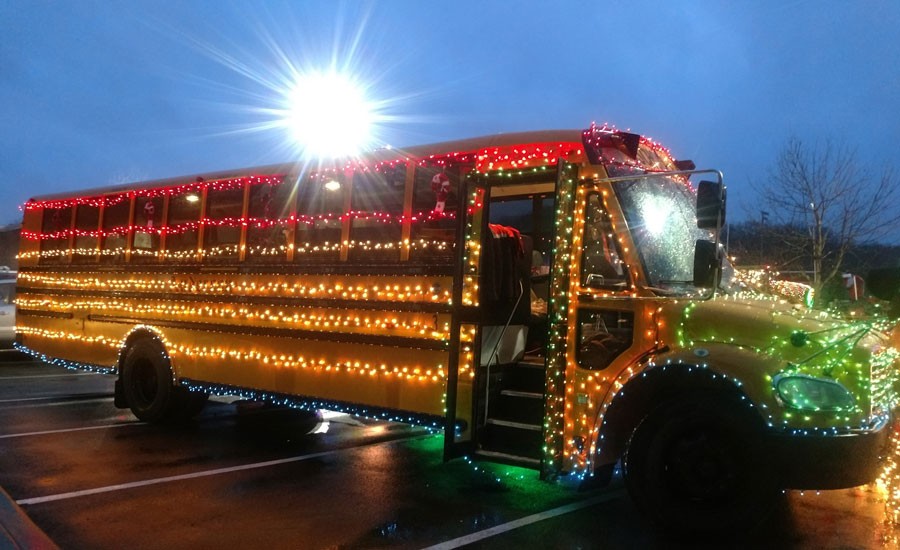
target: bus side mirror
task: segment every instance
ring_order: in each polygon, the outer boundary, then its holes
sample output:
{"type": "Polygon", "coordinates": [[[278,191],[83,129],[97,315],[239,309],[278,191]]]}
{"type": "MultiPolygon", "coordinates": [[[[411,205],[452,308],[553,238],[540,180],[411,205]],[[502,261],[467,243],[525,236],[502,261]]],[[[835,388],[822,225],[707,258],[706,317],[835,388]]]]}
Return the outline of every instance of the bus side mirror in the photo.
{"type": "Polygon", "coordinates": [[[726,196],[724,187],[720,184],[716,182],[706,181],[702,181],[698,183],[697,194],[697,205],[696,209],[697,219],[697,227],[703,229],[712,229],[716,230],[725,224],[726,196]]]}
{"type": "Polygon", "coordinates": [[[706,240],[697,240],[695,245],[694,266],[693,282],[696,287],[703,288],[715,288],[718,277],[718,273],[721,269],[721,262],[717,251],[717,247],[714,242],[706,240]]]}

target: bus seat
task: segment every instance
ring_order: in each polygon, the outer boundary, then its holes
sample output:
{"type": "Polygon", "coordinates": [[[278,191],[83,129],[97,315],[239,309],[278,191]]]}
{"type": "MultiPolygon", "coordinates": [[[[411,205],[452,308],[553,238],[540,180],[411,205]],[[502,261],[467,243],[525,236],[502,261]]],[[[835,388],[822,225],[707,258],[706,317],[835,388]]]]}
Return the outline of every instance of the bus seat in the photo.
{"type": "Polygon", "coordinates": [[[514,363],[520,360],[525,353],[531,307],[530,267],[533,247],[531,238],[510,227],[491,224],[491,234],[487,237],[482,260],[481,298],[483,307],[482,328],[481,365],[514,363]]]}
{"type": "Polygon", "coordinates": [[[511,364],[520,361],[525,354],[528,331],[527,325],[509,325],[504,331],[504,325],[490,325],[482,327],[481,366],[501,364],[511,364]]]}
{"type": "Polygon", "coordinates": [[[530,270],[532,246],[531,238],[510,227],[491,224],[491,231],[485,240],[482,252],[482,261],[480,285],[480,299],[484,313],[483,322],[487,325],[526,324],[530,313],[530,270]]]}

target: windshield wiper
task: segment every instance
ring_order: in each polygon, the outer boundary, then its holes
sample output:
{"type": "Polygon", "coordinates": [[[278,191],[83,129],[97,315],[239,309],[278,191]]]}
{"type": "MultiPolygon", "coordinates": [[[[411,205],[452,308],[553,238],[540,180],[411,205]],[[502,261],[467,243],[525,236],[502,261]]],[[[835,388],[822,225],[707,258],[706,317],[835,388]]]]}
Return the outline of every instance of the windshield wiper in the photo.
{"type": "Polygon", "coordinates": [[[672,287],[680,286],[678,287],[691,287],[688,289],[662,288],[653,286],[647,286],[648,289],[660,295],[669,296],[686,295],[686,290],[691,291],[700,291],[700,289],[695,286],[693,281],[675,280],[663,280],[658,282],[659,285],[669,285],[672,287]]]}
{"type": "Polygon", "coordinates": [[[675,296],[679,294],[679,293],[671,289],[667,289],[658,287],[651,286],[647,286],[643,287],[654,292],[659,295],[666,296],[675,296]]]}

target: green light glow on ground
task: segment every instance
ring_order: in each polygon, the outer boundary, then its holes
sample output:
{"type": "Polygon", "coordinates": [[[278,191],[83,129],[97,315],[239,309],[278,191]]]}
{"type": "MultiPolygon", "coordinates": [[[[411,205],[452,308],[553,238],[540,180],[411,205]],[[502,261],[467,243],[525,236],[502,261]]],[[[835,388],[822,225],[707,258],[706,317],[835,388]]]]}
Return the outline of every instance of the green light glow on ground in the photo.
{"type": "Polygon", "coordinates": [[[577,491],[579,481],[565,477],[555,481],[542,481],[537,470],[480,461],[468,461],[464,459],[456,459],[446,463],[442,462],[443,436],[437,436],[404,442],[417,455],[416,461],[422,468],[419,474],[436,494],[448,498],[448,504],[456,500],[476,498],[480,501],[507,506],[511,509],[530,513],[547,509],[584,498],[584,494],[577,491]]]}

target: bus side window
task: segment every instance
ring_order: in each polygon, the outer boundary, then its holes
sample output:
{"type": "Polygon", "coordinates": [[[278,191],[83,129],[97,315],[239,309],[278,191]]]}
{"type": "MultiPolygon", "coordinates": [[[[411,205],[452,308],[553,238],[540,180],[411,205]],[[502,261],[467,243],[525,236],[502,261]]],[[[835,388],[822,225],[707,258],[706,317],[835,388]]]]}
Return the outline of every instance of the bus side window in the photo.
{"type": "Polygon", "coordinates": [[[445,167],[420,166],[416,168],[413,192],[410,256],[411,261],[452,261],[454,257],[455,231],[459,200],[458,196],[461,170],[459,166],[445,167]]]}
{"type": "Polygon", "coordinates": [[[294,185],[287,181],[273,184],[267,183],[250,186],[248,215],[247,257],[248,261],[282,261],[286,259],[287,246],[290,227],[290,217],[295,199],[294,185]]]}
{"type": "Polygon", "coordinates": [[[69,231],[71,227],[73,207],[55,208],[43,208],[40,249],[41,253],[40,264],[57,263],[64,263],[67,259],[69,240],[69,231]]]}
{"type": "Polygon", "coordinates": [[[400,257],[403,207],[405,190],[405,164],[398,167],[388,168],[384,171],[354,172],[351,193],[351,221],[349,259],[363,258],[370,261],[398,261],[400,257]]]}
{"type": "Polygon", "coordinates": [[[598,194],[593,194],[588,197],[586,205],[584,233],[583,241],[584,245],[581,266],[581,279],[582,286],[592,288],[619,289],[626,287],[626,276],[624,266],[619,254],[611,224],[598,194]]]}
{"type": "Polygon", "coordinates": [[[619,356],[633,344],[634,313],[629,311],[599,310],[580,310],[578,314],[578,347],[576,353],[578,363],[581,368],[599,370],[606,368],[619,356]]]}
{"type": "Polygon", "coordinates": [[[298,218],[295,242],[295,260],[301,262],[311,262],[327,260],[333,261],[339,259],[342,234],[342,217],[344,213],[344,203],[347,185],[340,176],[325,178],[314,178],[300,182],[298,189],[298,218]]]}
{"type": "Polygon", "coordinates": [[[97,234],[100,222],[100,209],[98,205],[90,204],[81,204],[76,207],[75,220],[75,225],[76,235],[74,241],[73,262],[78,263],[91,263],[95,261],[97,251],[98,239],[97,234]]]}
{"type": "Polygon", "coordinates": [[[166,229],[166,258],[171,261],[192,261],[196,258],[199,236],[199,223],[201,208],[200,191],[191,189],[179,194],[170,196],[166,229]]]}
{"type": "Polygon", "coordinates": [[[132,201],[129,196],[115,195],[105,198],[102,228],[102,253],[105,260],[118,261],[124,260],[124,254],[129,233],[129,222],[132,201]]]}
{"type": "Polygon", "coordinates": [[[240,186],[221,189],[209,189],[207,193],[206,206],[206,216],[207,222],[204,232],[204,259],[210,261],[238,259],[243,211],[244,186],[240,186]]]}
{"type": "Polygon", "coordinates": [[[160,230],[164,204],[163,196],[139,196],[135,198],[134,217],[134,230],[131,262],[140,263],[151,263],[156,261],[160,245],[160,230]]]}

